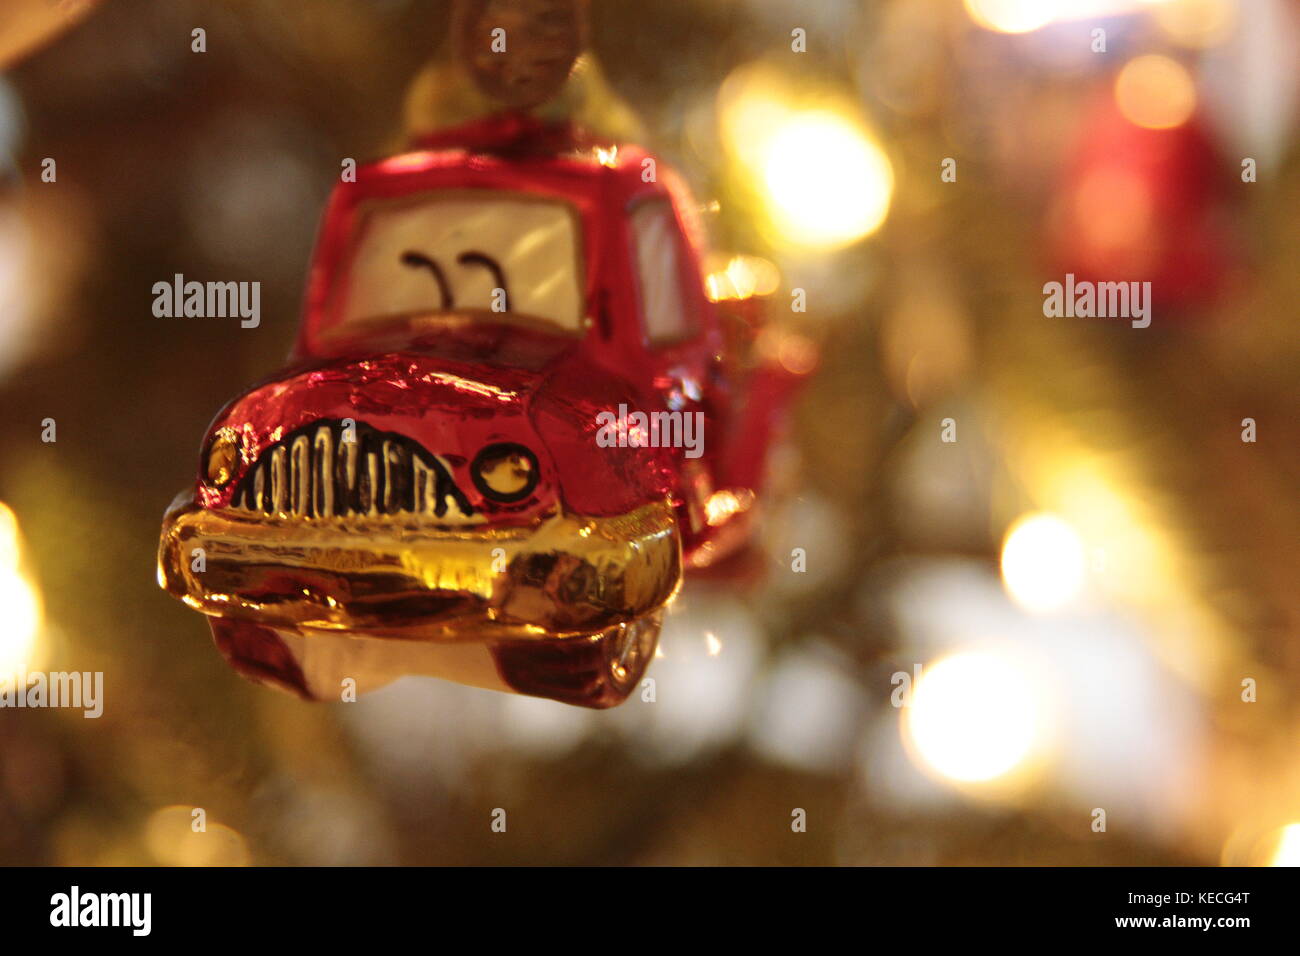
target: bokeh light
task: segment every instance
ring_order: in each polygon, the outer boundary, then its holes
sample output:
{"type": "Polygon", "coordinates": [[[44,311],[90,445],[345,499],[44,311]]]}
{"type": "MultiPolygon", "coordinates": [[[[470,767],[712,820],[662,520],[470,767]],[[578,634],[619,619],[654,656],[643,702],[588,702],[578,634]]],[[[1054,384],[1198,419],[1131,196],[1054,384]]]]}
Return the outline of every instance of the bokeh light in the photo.
{"type": "Polygon", "coordinates": [[[16,570],[19,562],[20,542],[18,525],[16,516],[8,506],[0,501],[0,572],[16,570]]]}
{"type": "Polygon", "coordinates": [[[1026,674],[1009,660],[982,651],[954,655],[926,666],[913,689],[911,705],[905,712],[904,730],[922,760],[941,775],[958,782],[979,783],[1003,777],[1028,759],[1037,740],[1041,715],[1034,690],[1026,674]]]}
{"type": "Polygon", "coordinates": [[[1126,119],[1139,126],[1152,130],[1170,129],[1181,125],[1189,119],[1196,107],[1196,93],[1193,80],[1187,69],[1174,59],[1160,54],[1148,54],[1134,58],[1123,67],[1115,81],[1115,94],[1117,105],[1126,119]]]}
{"type": "Polygon", "coordinates": [[[1004,586],[1012,598],[1025,609],[1039,613],[1059,609],[1077,598],[1082,591],[1086,568],[1085,549],[1079,536],[1069,524],[1060,518],[1049,514],[1031,514],[1018,519],[1007,532],[1002,549],[1001,567],[1004,586]]]}
{"type": "Polygon", "coordinates": [[[1048,0],[965,0],[966,10],[975,23],[989,30],[1010,34],[1024,33],[1039,29],[1051,22],[1055,14],[1055,3],[1048,0]]]}
{"type": "Polygon", "coordinates": [[[157,862],[165,866],[191,867],[196,866],[245,866],[250,863],[250,857],[244,838],[231,827],[209,819],[205,809],[186,806],[168,806],[155,811],[147,821],[145,829],[145,844],[157,862]]]}
{"type": "Polygon", "coordinates": [[[35,663],[42,626],[43,614],[41,599],[34,585],[21,569],[21,538],[16,517],[6,505],[0,502],[0,675],[24,671],[35,663]]]}
{"type": "Polygon", "coordinates": [[[1300,823],[1293,823],[1282,828],[1278,836],[1277,845],[1270,862],[1270,866],[1281,867],[1300,867],[1300,823]]]}
{"type": "Polygon", "coordinates": [[[747,187],[757,199],[770,238],[776,246],[818,252],[848,245],[874,233],[886,221],[894,190],[893,165],[851,101],[819,89],[798,88],[782,73],[760,64],[737,69],[723,84],[717,99],[719,132],[747,187]]]}
{"type": "Polygon", "coordinates": [[[1216,46],[1227,40],[1237,26],[1238,10],[1235,0],[1167,0],[1152,5],[1151,11],[1156,22],[1169,37],[1179,44],[1192,48],[1206,48],[1216,46]]]}
{"type": "Polygon", "coordinates": [[[764,145],[763,181],[774,226],[786,240],[811,248],[834,247],[854,242],[878,230],[888,213],[893,187],[893,169],[881,149],[851,119],[826,110],[796,114],[778,127],[764,145]]]}
{"type": "Polygon", "coordinates": [[[1078,234],[1080,244],[1095,260],[1106,261],[1104,257],[1122,255],[1126,256],[1126,264],[1135,270],[1141,269],[1150,254],[1154,222],[1154,199],[1149,182],[1133,170],[1118,163],[1093,170],[1084,175],[1073,191],[1069,222],[1078,234]]]}
{"type": "Polygon", "coordinates": [[[722,267],[709,272],[705,279],[706,293],[712,301],[742,300],[757,296],[769,295],[776,291],[780,282],[780,272],[774,263],[760,257],[749,255],[737,255],[729,258],[722,267]]]}

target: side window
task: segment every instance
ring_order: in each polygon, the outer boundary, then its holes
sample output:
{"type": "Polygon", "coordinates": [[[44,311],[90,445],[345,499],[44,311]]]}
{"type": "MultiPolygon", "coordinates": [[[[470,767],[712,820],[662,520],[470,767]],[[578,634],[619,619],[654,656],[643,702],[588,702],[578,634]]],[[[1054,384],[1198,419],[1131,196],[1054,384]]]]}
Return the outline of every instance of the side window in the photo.
{"type": "Polygon", "coordinates": [[[694,304],[684,296],[682,241],[671,203],[664,198],[638,203],[631,212],[631,228],[636,260],[641,303],[647,338],[652,346],[663,346],[689,338],[699,329],[694,304]]]}

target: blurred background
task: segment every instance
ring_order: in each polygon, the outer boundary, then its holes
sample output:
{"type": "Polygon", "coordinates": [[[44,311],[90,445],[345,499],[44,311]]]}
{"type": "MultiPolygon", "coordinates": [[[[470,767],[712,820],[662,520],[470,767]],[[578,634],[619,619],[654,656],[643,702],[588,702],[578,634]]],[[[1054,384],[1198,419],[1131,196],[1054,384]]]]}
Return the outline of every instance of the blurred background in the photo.
{"type": "Polygon", "coordinates": [[[221,661],[203,619],[157,589],[154,552],[163,508],[193,477],[203,428],[228,398],[280,365],[294,336],[314,229],[343,157],[372,158],[457,111],[426,65],[446,53],[447,4],[430,0],[6,0],[0,34],[0,670],[104,671],[105,714],[96,721],[69,710],[0,710],[0,864],[1294,864],[1300,861],[1300,297],[1299,2],[1276,0],[594,0],[586,108],[593,126],[637,133],[691,181],[715,241],[713,295],[767,294],[775,322],[818,341],[823,354],[775,467],[761,553],[741,575],[689,583],[673,607],[654,666],[657,696],[602,713],[411,677],[352,704],[308,704],[244,682],[221,661]],[[262,282],[262,324],[153,317],[151,286],[174,275],[262,282]],[[1043,316],[1043,283],[1082,277],[1153,282],[1152,323],[1043,316]],[[81,21],[37,46],[48,17],[81,21]],[[508,811],[507,833],[490,831],[493,809],[508,811]],[[205,809],[207,832],[192,832],[193,807],[205,809]]]}

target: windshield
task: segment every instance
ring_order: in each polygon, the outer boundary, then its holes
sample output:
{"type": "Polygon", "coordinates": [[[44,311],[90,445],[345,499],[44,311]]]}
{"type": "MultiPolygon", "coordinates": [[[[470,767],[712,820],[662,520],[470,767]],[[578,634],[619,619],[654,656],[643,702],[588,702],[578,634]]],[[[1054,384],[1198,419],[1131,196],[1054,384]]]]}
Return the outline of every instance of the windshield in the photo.
{"type": "Polygon", "coordinates": [[[580,243],[576,215],[567,203],[524,195],[483,191],[429,194],[371,203],[361,212],[349,268],[343,280],[342,323],[459,309],[479,309],[543,319],[565,331],[580,333],[584,318],[580,243]]]}

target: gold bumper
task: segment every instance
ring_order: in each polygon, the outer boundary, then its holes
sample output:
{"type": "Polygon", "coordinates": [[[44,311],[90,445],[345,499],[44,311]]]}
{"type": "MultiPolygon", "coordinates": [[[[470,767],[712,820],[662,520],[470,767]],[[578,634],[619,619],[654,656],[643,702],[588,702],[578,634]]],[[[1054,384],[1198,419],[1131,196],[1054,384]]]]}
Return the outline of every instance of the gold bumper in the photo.
{"type": "Polygon", "coordinates": [[[680,539],[669,503],[657,502],[616,517],[586,518],[554,513],[526,527],[433,529],[393,520],[279,518],[227,510],[209,511],[186,501],[167,513],[159,551],[158,582],[166,590],[207,615],[252,620],[270,627],[348,631],[376,636],[440,642],[565,637],[596,632],[641,618],[668,602],[680,583],[682,564],[680,539]]]}

